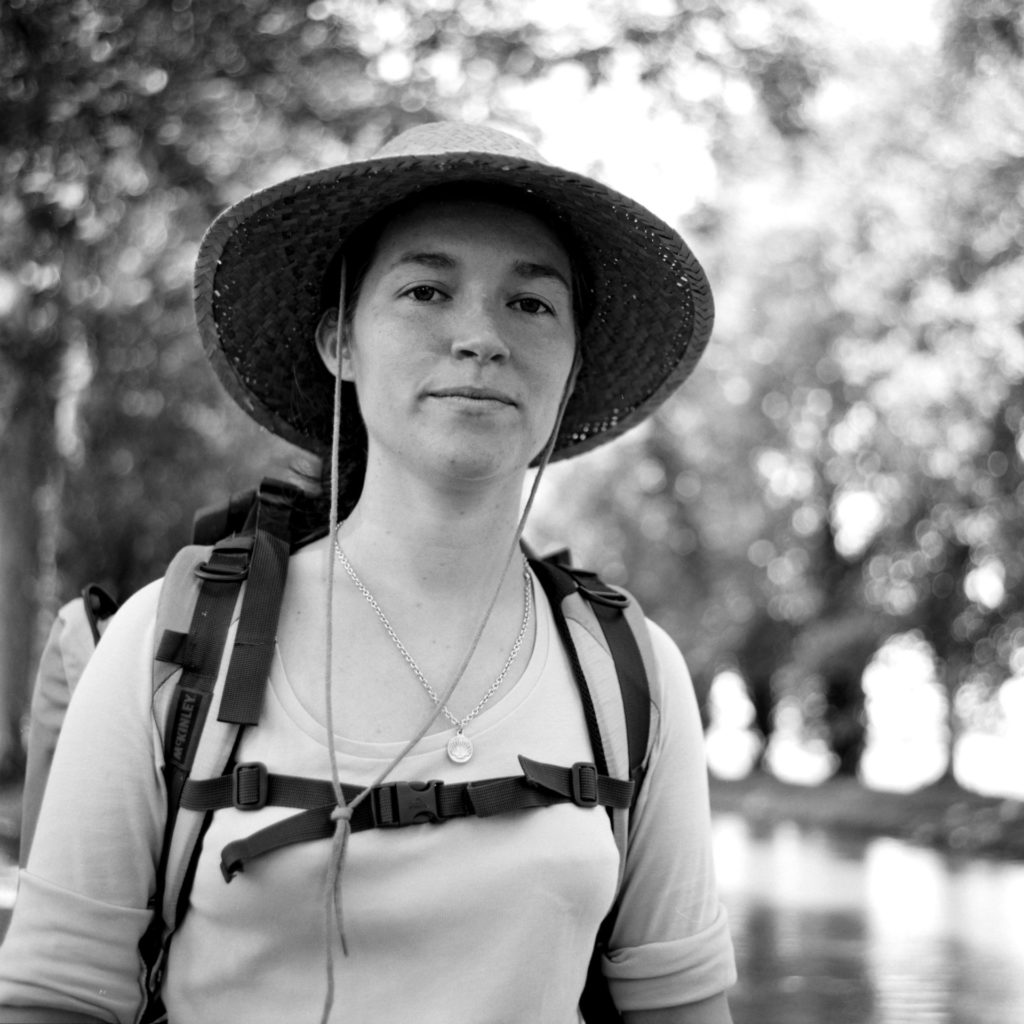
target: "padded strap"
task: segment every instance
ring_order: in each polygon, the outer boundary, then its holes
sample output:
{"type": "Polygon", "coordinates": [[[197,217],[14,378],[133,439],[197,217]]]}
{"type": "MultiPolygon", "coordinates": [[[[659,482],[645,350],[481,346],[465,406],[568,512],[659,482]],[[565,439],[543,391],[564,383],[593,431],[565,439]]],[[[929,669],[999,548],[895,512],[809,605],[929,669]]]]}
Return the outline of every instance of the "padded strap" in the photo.
{"type": "Polygon", "coordinates": [[[195,570],[202,581],[188,634],[183,637],[180,633],[170,631],[158,642],[157,657],[180,665],[183,669],[169,713],[165,739],[165,770],[168,788],[168,818],[165,835],[171,834],[181,792],[189,773],[218,674],[226,637],[248,561],[248,546],[241,547],[231,540],[214,546],[209,559],[195,570]]]}
{"type": "MultiPolygon", "coordinates": [[[[155,659],[180,666],[182,670],[168,709],[164,739],[164,773],[167,790],[167,815],[157,876],[157,890],[151,901],[154,913],[138,945],[146,970],[147,1007],[143,1017],[156,1020],[162,1011],[159,989],[162,973],[167,929],[177,922],[164,920],[164,895],[168,880],[171,846],[183,789],[187,781],[210,705],[228,630],[248,561],[248,549],[228,541],[215,545],[206,562],[196,567],[195,573],[201,580],[188,634],[169,630],[158,641],[155,659]]],[[[176,559],[164,582],[165,590],[171,585],[170,571],[180,565],[176,559]]],[[[179,575],[172,582],[180,583],[179,575]]]]}
{"type": "Polygon", "coordinates": [[[584,716],[596,763],[602,775],[608,773],[607,760],[593,699],[574,643],[562,609],[563,600],[576,592],[578,588],[574,576],[564,567],[548,561],[530,559],[530,565],[546,593],[552,610],[558,634],[569,661],[573,676],[578,688],[583,706],[584,716]]]}
{"type": "MultiPolygon", "coordinates": [[[[627,733],[628,762],[632,779],[640,779],[647,752],[650,724],[650,694],[647,670],[641,650],[626,611],[631,602],[627,594],[604,583],[596,574],[571,567],[563,563],[546,559],[542,561],[532,560],[531,564],[549,595],[561,634],[563,617],[561,604],[565,597],[577,593],[588,602],[603,633],[613,660],[618,678],[627,733]]],[[[585,710],[593,707],[593,699],[589,692],[586,674],[580,665],[570,638],[563,636],[564,645],[569,652],[574,671],[579,669],[577,682],[584,694],[585,710]]],[[[592,734],[596,752],[600,743],[603,757],[603,743],[595,714],[590,709],[587,713],[588,728],[593,714],[592,734]]]]}

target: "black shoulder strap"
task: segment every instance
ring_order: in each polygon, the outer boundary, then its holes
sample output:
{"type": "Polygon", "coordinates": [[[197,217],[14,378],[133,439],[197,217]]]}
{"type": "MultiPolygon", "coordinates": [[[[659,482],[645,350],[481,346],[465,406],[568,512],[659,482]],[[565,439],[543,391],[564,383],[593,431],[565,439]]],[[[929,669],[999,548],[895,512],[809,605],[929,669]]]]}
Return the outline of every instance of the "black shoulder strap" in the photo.
{"type": "Polygon", "coordinates": [[[248,490],[231,495],[227,501],[212,504],[199,509],[193,517],[192,543],[202,545],[213,544],[233,534],[239,534],[246,531],[246,526],[257,499],[257,489],[248,490]]]}
{"type": "MultiPolygon", "coordinates": [[[[560,556],[545,560],[531,559],[531,565],[549,598],[558,631],[568,656],[583,701],[585,716],[597,763],[604,765],[604,746],[588,683],[573,642],[563,610],[563,599],[577,593],[589,603],[603,632],[616,668],[625,717],[630,777],[634,783],[633,803],[637,798],[642,780],[650,729],[650,704],[648,676],[637,640],[625,613],[630,597],[607,585],[595,574],[570,567],[560,556]]],[[[601,960],[614,924],[615,910],[614,906],[599,929],[579,1006],[585,1024],[621,1024],[622,1018],[611,997],[607,981],[601,969],[601,960]]]]}
{"type": "Polygon", "coordinates": [[[258,724],[276,640],[278,619],[287,572],[290,549],[290,519],[294,498],[293,489],[265,480],[257,494],[255,537],[249,573],[251,584],[245,591],[227,677],[218,715],[220,721],[244,726],[258,724]]]}
{"type": "Polygon", "coordinates": [[[217,720],[241,726],[257,724],[276,639],[278,618],[288,566],[290,512],[295,494],[294,488],[274,480],[264,480],[256,492],[243,531],[217,541],[208,560],[195,570],[202,582],[188,635],[166,632],[161,641],[156,658],[183,666],[169,714],[165,734],[165,760],[168,767],[168,818],[164,844],[166,853],[185,782],[189,775],[220,667],[229,626],[242,583],[247,581],[217,720]]]}

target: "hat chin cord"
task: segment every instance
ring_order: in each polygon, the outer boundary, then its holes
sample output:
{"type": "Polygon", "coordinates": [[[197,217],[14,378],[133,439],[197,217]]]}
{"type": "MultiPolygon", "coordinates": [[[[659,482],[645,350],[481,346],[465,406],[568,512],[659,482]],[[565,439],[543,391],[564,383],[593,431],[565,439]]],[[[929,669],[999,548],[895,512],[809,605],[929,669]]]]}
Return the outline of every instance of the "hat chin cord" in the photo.
{"type": "MultiPolygon", "coordinates": [[[[334,618],[333,609],[335,559],[332,544],[326,545],[326,615],[324,673],[324,695],[331,780],[336,803],[332,818],[335,822],[325,888],[325,930],[326,988],[321,1024],[328,1024],[335,997],[334,963],[332,955],[333,935],[339,935],[343,955],[348,956],[342,901],[342,879],[353,812],[424,737],[461,682],[495,606],[506,575],[515,556],[544,471],[550,461],[582,361],[580,345],[577,340],[572,365],[563,390],[552,431],[539,459],[536,473],[495,587],[465,655],[451,682],[425,717],[419,729],[384,769],[351,802],[346,802],[341,786],[334,740],[334,713],[332,687],[334,618]]],[[[338,525],[340,432],[342,397],[340,362],[344,331],[346,300],[346,267],[343,259],[340,271],[339,300],[335,342],[338,355],[333,396],[330,485],[329,537],[336,537],[338,525]]]]}

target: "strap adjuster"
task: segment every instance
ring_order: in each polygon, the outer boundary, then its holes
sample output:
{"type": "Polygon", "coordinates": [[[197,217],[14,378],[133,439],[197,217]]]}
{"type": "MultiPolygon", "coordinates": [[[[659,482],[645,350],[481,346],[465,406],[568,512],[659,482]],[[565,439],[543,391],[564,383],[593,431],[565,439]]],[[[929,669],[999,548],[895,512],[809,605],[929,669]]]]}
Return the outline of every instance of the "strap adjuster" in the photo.
{"type": "Polygon", "coordinates": [[[267,803],[269,786],[267,767],[263,762],[247,762],[237,764],[232,771],[232,804],[237,809],[245,811],[262,809],[267,803]]]}
{"type": "Polygon", "coordinates": [[[373,790],[371,799],[374,824],[378,827],[400,827],[415,824],[444,822],[445,818],[440,809],[440,787],[444,784],[439,779],[425,782],[395,782],[382,785],[373,790]]]}
{"type": "Polygon", "coordinates": [[[254,537],[247,535],[234,535],[217,542],[214,546],[209,559],[196,567],[194,573],[200,579],[215,582],[241,582],[247,578],[253,549],[254,537]]]}
{"type": "Polygon", "coordinates": [[[598,773],[594,764],[581,762],[575,762],[570,770],[572,793],[572,799],[575,805],[583,807],[596,806],[598,802],[598,773]]]}
{"type": "Polygon", "coordinates": [[[571,576],[579,593],[589,602],[611,608],[622,609],[630,605],[630,598],[625,594],[613,588],[607,584],[595,573],[565,565],[561,567],[571,576]]]}

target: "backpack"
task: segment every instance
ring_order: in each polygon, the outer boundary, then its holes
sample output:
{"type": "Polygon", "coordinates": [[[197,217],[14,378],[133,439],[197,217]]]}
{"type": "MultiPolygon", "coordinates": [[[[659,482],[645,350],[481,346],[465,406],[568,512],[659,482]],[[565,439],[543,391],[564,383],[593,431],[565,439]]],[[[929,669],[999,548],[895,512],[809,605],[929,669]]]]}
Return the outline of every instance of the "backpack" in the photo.
{"type": "MultiPolygon", "coordinates": [[[[257,725],[276,639],[277,621],[291,551],[325,533],[303,514],[303,493],[287,484],[265,479],[258,488],[196,515],[192,545],[181,550],[168,567],[159,599],[154,660],[154,714],[164,725],[163,746],[168,812],[149,927],[140,943],[148,999],[138,1019],[148,1024],[165,1019],[159,989],[170,939],[185,913],[205,830],[217,808],[256,809],[271,804],[294,808],[297,813],[223,849],[220,866],[227,882],[251,860],[288,844],[332,836],[334,793],[327,780],[278,776],[261,763],[237,763],[236,755],[243,728],[257,725]],[[224,652],[229,626],[236,617],[238,624],[231,652],[224,652]]],[[[625,870],[629,813],[636,800],[646,764],[650,720],[649,641],[642,611],[624,591],[607,586],[596,575],[569,566],[563,554],[541,560],[528,554],[530,565],[545,591],[581,697],[595,762],[564,767],[520,759],[523,775],[472,783],[386,782],[355,808],[351,829],[429,824],[468,814],[480,816],[567,801],[607,810],[620,855],[619,883],[625,870]]],[[[50,756],[68,696],[98,639],[102,618],[117,608],[112,599],[91,588],[61,611],[42,656],[33,703],[29,758],[37,766],[25,795],[22,863],[27,855],[50,756]],[[46,725],[41,751],[32,751],[37,712],[46,725]],[[60,694],[60,670],[65,672],[64,695],[60,694]]],[[[587,1024],[620,1023],[600,968],[600,958],[614,925],[614,906],[599,931],[579,1008],[587,1024]]]]}
{"type": "Polygon", "coordinates": [[[118,609],[117,601],[99,586],[94,584],[84,588],[80,595],[60,608],[53,623],[39,662],[32,695],[26,744],[27,755],[22,796],[19,860],[21,866],[25,866],[56,744],[70,697],[106,623],[118,609]]]}

